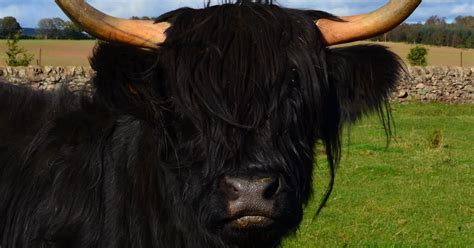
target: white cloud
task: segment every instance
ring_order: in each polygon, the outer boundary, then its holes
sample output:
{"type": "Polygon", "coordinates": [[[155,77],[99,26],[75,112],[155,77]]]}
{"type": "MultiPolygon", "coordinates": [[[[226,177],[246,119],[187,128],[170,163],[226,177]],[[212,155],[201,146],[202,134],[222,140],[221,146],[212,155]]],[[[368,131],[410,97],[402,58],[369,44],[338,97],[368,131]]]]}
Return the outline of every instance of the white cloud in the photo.
{"type": "Polygon", "coordinates": [[[34,27],[41,18],[47,17],[64,16],[60,11],[59,8],[54,5],[48,4],[39,6],[27,2],[25,3],[10,3],[14,1],[0,0],[0,18],[7,16],[12,16],[16,18],[20,22],[21,26],[26,27],[34,27]]]}
{"type": "Polygon", "coordinates": [[[132,16],[158,16],[168,11],[182,7],[192,7],[199,8],[205,5],[198,0],[162,0],[158,1],[150,0],[134,0],[132,5],[130,0],[90,0],[89,3],[95,7],[103,11],[112,15],[126,18],[132,16]]]}
{"type": "Polygon", "coordinates": [[[22,16],[22,12],[19,7],[20,6],[11,5],[0,9],[0,16],[11,16],[20,17],[22,16]]]}
{"type": "Polygon", "coordinates": [[[470,3],[472,4],[466,4],[456,5],[451,9],[450,14],[457,15],[474,15],[474,4],[470,3]]]}

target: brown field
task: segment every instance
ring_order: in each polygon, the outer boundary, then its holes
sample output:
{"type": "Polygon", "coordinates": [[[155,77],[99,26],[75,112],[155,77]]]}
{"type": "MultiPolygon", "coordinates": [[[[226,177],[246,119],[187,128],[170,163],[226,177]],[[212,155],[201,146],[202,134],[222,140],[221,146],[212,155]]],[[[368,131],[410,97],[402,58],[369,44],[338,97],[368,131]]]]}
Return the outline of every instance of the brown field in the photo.
{"type": "MultiPolygon", "coordinates": [[[[39,51],[42,50],[41,63],[42,65],[61,66],[80,66],[89,65],[88,59],[92,53],[92,51],[96,41],[92,40],[81,41],[71,40],[24,40],[19,42],[19,45],[26,48],[29,52],[35,56],[34,60],[31,64],[37,64],[39,57],[39,51]]],[[[0,66],[5,65],[6,53],[5,55],[6,45],[6,40],[0,40],[0,66]]]]}
{"type": "MultiPolygon", "coordinates": [[[[474,49],[463,49],[448,47],[439,47],[435,46],[423,45],[424,47],[428,48],[428,64],[434,66],[460,66],[461,62],[460,63],[461,51],[463,54],[463,66],[468,67],[474,67],[474,49]]],[[[371,44],[379,44],[387,46],[394,52],[397,54],[408,64],[407,55],[410,49],[415,46],[412,44],[403,43],[383,42],[370,42],[371,44]]],[[[369,42],[356,42],[351,44],[369,43],[369,42]]]]}
{"type": "MultiPolygon", "coordinates": [[[[80,66],[89,65],[88,59],[96,42],[91,40],[85,41],[59,40],[25,40],[18,43],[27,49],[30,53],[35,55],[34,65],[39,58],[39,50],[42,49],[42,65],[63,66],[70,66],[68,65],[80,66]]],[[[443,47],[425,46],[429,49],[428,60],[429,65],[439,65],[460,66],[460,54],[463,53],[463,65],[467,67],[474,67],[474,49],[462,49],[443,47]]],[[[387,46],[401,57],[406,63],[406,56],[409,50],[414,45],[403,43],[396,43],[370,42],[372,44],[381,44],[387,46]]],[[[4,40],[0,40],[0,66],[5,65],[5,56],[6,43],[4,40]]],[[[369,42],[358,42],[353,44],[365,44],[369,42]]]]}

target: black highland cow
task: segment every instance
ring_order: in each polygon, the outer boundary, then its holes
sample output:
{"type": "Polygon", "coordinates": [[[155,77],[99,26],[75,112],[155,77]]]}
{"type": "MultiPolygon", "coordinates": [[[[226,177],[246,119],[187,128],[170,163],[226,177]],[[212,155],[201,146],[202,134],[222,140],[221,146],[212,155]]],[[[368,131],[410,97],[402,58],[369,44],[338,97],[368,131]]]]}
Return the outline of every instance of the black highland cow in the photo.
{"type": "Polygon", "coordinates": [[[0,244],[1,248],[24,247],[276,247],[285,236],[294,232],[302,218],[302,210],[311,195],[313,152],[316,141],[321,140],[326,149],[332,176],[339,159],[342,124],[353,122],[366,113],[376,110],[383,118],[390,90],[394,88],[401,69],[399,58],[382,46],[358,46],[330,49],[330,45],[373,36],[396,26],[415,9],[419,1],[397,0],[368,15],[340,18],[323,12],[286,9],[265,1],[239,1],[197,10],[186,8],[167,13],[154,22],[121,20],[102,14],[83,1],[56,0],[72,19],[92,34],[111,43],[99,43],[90,62],[97,73],[93,80],[94,95],[74,95],[67,92],[42,93],[0,82],[0,244]]]}

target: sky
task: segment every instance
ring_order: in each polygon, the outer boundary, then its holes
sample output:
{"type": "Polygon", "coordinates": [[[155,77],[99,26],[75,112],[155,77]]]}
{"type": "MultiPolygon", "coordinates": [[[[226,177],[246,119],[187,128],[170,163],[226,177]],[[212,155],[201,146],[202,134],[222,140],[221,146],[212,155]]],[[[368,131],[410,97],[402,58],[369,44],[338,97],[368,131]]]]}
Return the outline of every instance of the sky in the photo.
{"type": "MultiPolygon", "coordinates": [[[[119,17],[128,18],[132,16],[157,16],[180,7],[202,8],[207,0],[87,0],[91,5],[108,14],[119,17]]],[[[55,4],[54,0],[0,0],[0,18],[7,16],[14,16],[23,28],[32,28],[36,27],[39,20],[43,18],[60,17],[66,20],[67,18],[55,4]]],[[[373,10],[386,3],[388,0],[277,0],[278,4],[282,6],[291,8],[324,10],[336,15],[349,15],[363,13],[373,10]]],[[[420,6],[408,20],[408,22],[422,22],[432,15],[437,15],[451,21],[457,16],[462,15],[474,15],[474,0],[423,0],[420,6]]],[[[221,0],[213,0],[213,2],[218,2],[221,0]]]]}

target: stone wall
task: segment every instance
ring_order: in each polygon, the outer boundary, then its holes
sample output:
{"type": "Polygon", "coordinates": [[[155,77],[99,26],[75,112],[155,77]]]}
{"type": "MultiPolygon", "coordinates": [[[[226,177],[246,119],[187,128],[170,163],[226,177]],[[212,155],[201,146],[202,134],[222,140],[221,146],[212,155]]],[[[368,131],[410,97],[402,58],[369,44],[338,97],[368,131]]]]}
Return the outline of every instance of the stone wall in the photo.
{"type": "MultiPolygon", "coordinates": [[[[431,102],[435,101],[451,103],[469,103],[474,104],[474,68],[448,67],[409,67],[407,75],[403,77],[396,92],[394,91],[393,100],[402,102],[413,101],[431,102]]],[[[39,90],[51,90],[56,89],[65,84],[73,91],[81,90],[85,86],[87,90],[91,89],[89,84],[90,78],[94,75],[94,71],[89,67],[54,67],[46,66],[42,67],[33,66],[29,67],[0,67],[0,77],[2,77],[7,81],[21,85],[27,85],[39,90]]]]}
{"type": "Polygon", "coordinates": [[[38,66],[31,66],[27,67],[0,67],[0,77],[9,82],[19,85],[28,86],[38,90],[52,90],[57,89],[66,84],[70,90],[74,92],[85,88],[85,89],[90,90],[90,86],[89,82],[95,72],[89,67],[80,67],[70,66],[66,67],[38,66]]]}
{"type": "Polygon", "coordinates": [[[404,77],[399,84],[397,92],[394,92],[393,98],[394,100],[403,102],[408,101],[436,102],[459,103],[474,103],[474,68],[452,67],[433,67],[409,67],[408,70],[409,73],[404,77]]]}

